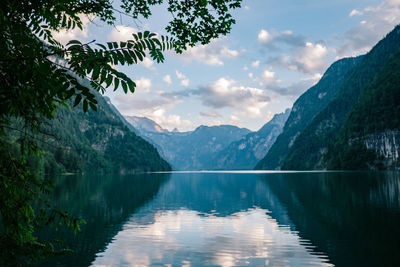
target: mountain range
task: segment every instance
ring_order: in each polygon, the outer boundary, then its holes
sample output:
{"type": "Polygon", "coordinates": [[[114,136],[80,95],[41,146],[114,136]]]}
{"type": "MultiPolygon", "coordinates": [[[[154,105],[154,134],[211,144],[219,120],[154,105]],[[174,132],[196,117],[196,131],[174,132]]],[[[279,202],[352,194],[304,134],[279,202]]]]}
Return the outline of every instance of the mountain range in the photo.
{"type": "Polygon", "coordinates": [[[319,82],[313,86],[298,98],[291,109],[275,116],[256,132],[230,125],[210,126],[200,126],[193,131],[183,132],[167,130],[146,117],[122,116],[107,98],[95,93],[98,104],[98,111],[83,112],[81,107],[69,109],[61,107],[55,118],[45,124],[44,130],[56,136],[57,140],[48,140],[41,145],[45,153],[40,157],[31,160],[31,165],[47,173],[56,170],[64,172],[80,172],[92,169],[102,172],[114,170],[124,173],[154,171],[182,170],[237,170],[256,169],[279,170],[360,169],[400,169],[400,27],[399,25],[365,55],[338,60],[329,67],[319,82]]]}
{"type": "Polygon", "coordinates": [[[175,170],[223,170],[252,169],[257,162],[264,156],[282,130],[284,124],[290,112],[289,108],[285,113],[275,115],[273,119],[266,124],[258,132],[251,132],[250,130],[230,125],[210,126],[200,126],[193,131],[185,132],[180,132],[174,131],[170,132],[148,118],[131,116],[124,117],[139,133],[144,138],[154,144],[158,149],[161,155],[172,165],[175,170]]]}

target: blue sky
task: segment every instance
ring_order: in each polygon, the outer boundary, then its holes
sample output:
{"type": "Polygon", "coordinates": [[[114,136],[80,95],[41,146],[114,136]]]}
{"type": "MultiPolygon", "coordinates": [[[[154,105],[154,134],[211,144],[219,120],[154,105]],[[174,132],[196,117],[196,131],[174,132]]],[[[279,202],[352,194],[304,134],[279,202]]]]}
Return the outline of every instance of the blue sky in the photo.
{"type": "MultiPolygon", "coordinates": [[[[168,51],[164,64],[157,64],[148,59],[139,65],[116,67],[135,80],[138,86],[135,93],[126,95],[120,90],[106,94],[123,115],[145,116],[156,121],[163,127],[171,130],[176,127],[181,131],[193,130],[200,125],[211,125],[230,124],[257,130],[277,113],[291,107],[297,97],[318,81],[326,69],[336,60],[344,57],[360,55],[366,52],[400,22],[400,0],[330,0],[244,0],[241,9],[234,11],[234,16],[237,21],[229,35],[213,41],[208,46],[199,46],[192,48],[180,55],[168,51]]],[[[77,39],[84,41],[90,41],[94,39],[99,42],[130,39],[130,34],[135,31],[148,30],[162,34],[169,18],[164,6],[153,8],[153,16],[148,20],[134,21],[128,17],[121,16],[113,27],[102,24],[95,19],[93,23],[84,17],[85,26],[84,31],[60,32],[57,37],[62,41],[77,39]]]]}

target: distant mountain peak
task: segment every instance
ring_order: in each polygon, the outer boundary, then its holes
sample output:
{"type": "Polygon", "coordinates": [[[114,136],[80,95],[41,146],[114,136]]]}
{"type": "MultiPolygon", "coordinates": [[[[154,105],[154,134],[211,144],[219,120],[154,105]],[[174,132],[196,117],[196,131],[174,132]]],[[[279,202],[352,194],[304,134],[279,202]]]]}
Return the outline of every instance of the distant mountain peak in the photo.
{"type": "Polygon", "coordinates": [[[164,133],[169,132],[168,130],[163,128],[158,124],[154,121],[150,119],[145,117],[133,116],[125,116],[125,119],[135,128],[140,131],[152,132],[157,133],[164,133]]]}

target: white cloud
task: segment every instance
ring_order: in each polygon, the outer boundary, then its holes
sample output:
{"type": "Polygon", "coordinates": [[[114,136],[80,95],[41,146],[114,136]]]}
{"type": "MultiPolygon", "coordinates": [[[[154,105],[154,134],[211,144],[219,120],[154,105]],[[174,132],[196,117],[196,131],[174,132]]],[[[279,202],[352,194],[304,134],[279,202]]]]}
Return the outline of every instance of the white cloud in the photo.
{"type": "Polygon", "coordinates": [[[139,64],[141,64],[145,67],[149,69],[153,69],[153,70],[155,69],[153,65],[154,65],[154,62],[152,60],[147,57],[145,57],[141,63],[139,64]]]}
{"type": "Polygon", "coordinates": [[[308,41],[304,47],[299,49],[296,54],[294,63],[297,69],[306,73],[312,73],[320,70],[326,68],[327,63],[326,58],[328,54],[328,50],[326,46],[318,43],[314,44],[308,41]]]}
{"type": "Polygon", "coordinates": [[[189,86],[190,82],[190,80],[182,73],[177,70],[175,71],[177,72],[175,72],[178,79],[182,80],[181,81],[180,83],[181,85],[186,87],[189,86]]]}
{"type": "Polygon", "coordinates": [[[166,111],[164,108],[160,108],[153,111],[154,112],[143,114],[147,117],[153,120],[164,128],[166,128],[171,131],[172,130],[176,128],[182,130],[187,130],[188,128],[192,128],[193,124],[191,121],[182,119],[179,115],[173,114],[166,115],[166,111]]]}
{"type": "Polygon", "coordinates": [[[275,76],[275,72],[270,71],[266,70],[264,70],[261,75],[262,80],[263,80],[270,83],[275,83],[276,81],[275,76]]]}
{"type": "Polygon", "coordinates": [[[354,56],[366,53],[381,39],[383,38],[385,34],[392,30],[396,25],[400,23],[400,0],[387,0],[376,6],[370,6],[363,9],[358,15],[363,18],[359,24],[348,31],[342,36],[338,38],[342,45],[336,50],[338,57],[350,56],[354,56]]]}
{"type": "Polygon", "coordinates": [[[130,40],[134,37],[132,37],[132,33],[137,33],[138,31],[137,29],[129,26],[121,25],[117,25],[119,26],[115,26],[108,36],[108,40],[111,41],[115,41],[117,42],[130,40]]]}
{"type": "Polygon", "coordinates": [[[88,30],[90,22],[95,18],[89,17],[91,16],[84,15],[80,14],[82,15],[78,15],[82,22],[82,26],[83,30],[80,30],[77,26],[75,29],[71,30],[61,30],[58,32],[52,32],[54,38],[60,42],[60,43],[65,44],[69,42],[71,40],[78,40],[82,42],[85,41],[88,36],[88,34],[89,30],[88,30]]]}
{"type": "Polygon", "coordinates": [[[267,31],[265,29],[261,29],[258,35],[258,36],[257,40],[262,43],[267,43],[271,41],[272,41],[273,38],[271,34],[267,31]]]}
{"type": "Polygon", "coordinates": [[[259,33],[257,38],[258,42],[262,43],[264,47],[274,50],[278,50],[282,49],[282,45],[290,47],[298,47],[303,46],[306,42],[306,38],[302,35],[298,35],[294,34],[291,30],[287,30],[280,32],[273,30],[269,31],[262,29],[259,33]]]}
{"type": "Polygon", "coordinates": [[[349,17],[358,16],[362,15],[363,13],[364,12],[354,9],[350,12],[349,17]]]}
{"type": "Polygon", "coordinates": [[[214,39],[210,44],[206,45],[201,45],[193,47],[190,47],[180,55],[178,55],[178,58],[188,62],[197,61],[207,65],[221,66],[224,65],[223,58],[235,58],[239,56],[239,52],[236,50],[229,49],[227,45],[219,39],[214,39]]]}
{"type": "Polygon", "coordinates": [[[150,79],[141,77],[140,79],[134,81],[136,84],[137,85],[136,90],[145,91],[143,92],[148,92],[152,85],[152,81],[150,79]]]}
{"type": "Polygon", "coordinates": [[[199,113],[199,115],[203,117],[219,118],[222,117],[221,114],[220,114],[217,112],[213,110],[205,110],[199,113]]]}
{"type": "Polygon", "coordinates": [[[252,67],[257,68],[259,67],[260,63],[260,62],[261,61],[257,60],[255,61],[254,61],[251,63],[252,67]]]}
{"type": "Polygon", "coordinates": [[[175,72],[178,79],[184,79],[187,77],[185,75],[177,70],[175,71],[177,72],[175,72]]]}
{"type": "Polygon", "coordinates": [[[212,83],[190,92],[191,95],[197,95],[202,101],[203,105],[218,109],[223,108],[230,107],[234,109],[234,112],[250,117],[258,117],[262,115],[261,110],[264,107],[269,103],[270,99],[266,92],[261,89],[236,85],[236,81],[231,79],[221,78],[212,83]]]}
{"type": "Polygon", "coordinates": [[[190,80],[188,79],[183,79],[185,80],[181,80],[181,85],[185,87],[189,86],[190,82],[190,80]]]}
{"type": "Polygon", "coordinates": [[[163,77],[163,81],[167,83],[169,85],[173,84],[172,83],[172,80],[170,75],[166,75],[163,77]]]}
{"type": "Polygon", "coordinates": [[[248,76],[249,78],[253,78],[254,74],[253,76],[253,73],[248,73],[248,76]]]}

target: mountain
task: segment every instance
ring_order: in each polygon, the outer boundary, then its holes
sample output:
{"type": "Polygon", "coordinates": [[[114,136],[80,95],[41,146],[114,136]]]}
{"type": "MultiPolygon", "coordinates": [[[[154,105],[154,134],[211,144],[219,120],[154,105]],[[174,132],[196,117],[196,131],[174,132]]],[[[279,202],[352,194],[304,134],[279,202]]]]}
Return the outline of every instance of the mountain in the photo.
{"type": "MultiPolygon", "coordinates": [[[[282,169],[302,170],[315,169],[323,169],[327,167],[326,156],[328,149],[334,145],[336,141],[340,136],[339,132],[353,109],[364,95],[369,94],[379,84],[373,84],[378,80],[383,78],[380,75],[386,76],[385,72],[391,72],[390,67],[390,59],[400,50],[400,26],[398,26],[382,40],[368,53],[362,58],[361,62],[346,74],[342,82],[337,85],[340,87],[336,96],[330,102],[312,121],[296,139],[287,156],[283,164],[282,169]]],[[[386,114],[391,117],[395,115],[395,110],[386,111],[386,114]]],[[[384,120],[383,117],[378,116],[381,120],[382,125],[381,130],[389,126],[383,125],[384,120]]],[[[370,116],[370,114],[360,112],[360,116],[365,115],[370,116]]],[[[357,158],[363,155],[351,154],[357,158]]],[[[395,81],[388,87],[395,86],[395,81]]],[[[393,98],[393,95],[389,95],[388,98],[393,98]]],[[[366,103],[362,106],[370,105],[366,103]]],[[[382,94],[379,91],[377,95],[382,94]]],[[[398,142],[399,140],[395,137],[398,142]]]]}
{"type": "Polygon", "coordinates": [[[246,135],[236,142],[233,142],[217,154],[212,159],[213,164],[213,169],[228,170],[245,170],[253,168],[259,160],[263,158],[274,143],[277,137],[281,134],[284,125],[290,113],[290,109],[288,109],[283,113],[277,114],[257,132],[252,132],[246,135]]]}
{"type": "Polygon", "coordinates": [[[340,84],[343,80],[345,75],[362,60],[362,57],[358,57],[354,58],[348,58],[342,59],[332,64],[327,70],[319,82],[304,93],[296,100],[289,116],[281,133],[264,158],[258,162],[255,169],[267,169],[269,170],[280,169],[289,151],[295,140],[299,135],[309,124],[312,120],[333,98],[336,94],[339,88],[338,84],[340,84]]]}
{"type": "MultiPolygon", "coordinates": [[[[176,132],[178,131],[169,132],[157,127],[157,124],[149,119],[136,118],[134,123],[137,123],[135,128],[140,131],[141,136],[152,143],[156,146],[161,155],[170,163],[175,170],[204,170],[213,168],[213,163],[210,159],[216,154],[225,148],[231,143],[240,139],[251,131],[250,130],[229,125],[211,126],[200,126],[193,131],[185,132],[176,132]]],[[[128,116],[127,121],[131,120],[128,116]]]]}
{"type": "Polygon", "coordinates": [[[126,120],[136,129],[140,132],[146,132],[165,133],[169,131],[165,129],[164,129],[158,124],[152,120],[145,117],[129,116],[125,116],[126,120]]]}
{"type": "Polygon", "coordinates": [[[160,157],[155,147],[137,135],[128,128],[121,119],[121,115],[109,105],[107,103],[107,99],[103,98],[100,94],[96,93],[96,98],[98,102],[97,111],[89,110],[86,114],[82,110],[82,106],[78,106],[69,110],[63,107],[59,109],[57,114],[53,120],[49,121],[45,130],[55,136],[54,140],[50,139],[41,146],[45,151],[42,161],[42,167],[44,172],[49,173],[57,171],[78,172],[93,170],[97,172],[108,172],[112,170],[123,173],[127,173],[147,171],[165,171],[171,169],[170,165],[160,157]]]}
{"type": "Polygon", "coordinates": [[[396,54],[392,56],[385,68],[376,75],[373,81],[369,84],[352,109],[341,129],[338,137],[334,145],[329,147],[325,159],[328,169],[400,169],[400,50],[396,54]]]}

